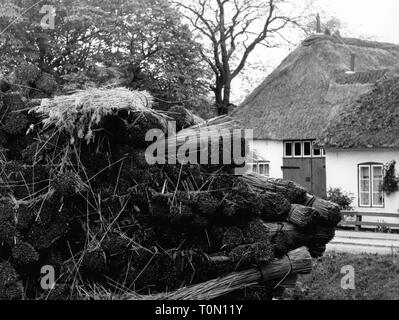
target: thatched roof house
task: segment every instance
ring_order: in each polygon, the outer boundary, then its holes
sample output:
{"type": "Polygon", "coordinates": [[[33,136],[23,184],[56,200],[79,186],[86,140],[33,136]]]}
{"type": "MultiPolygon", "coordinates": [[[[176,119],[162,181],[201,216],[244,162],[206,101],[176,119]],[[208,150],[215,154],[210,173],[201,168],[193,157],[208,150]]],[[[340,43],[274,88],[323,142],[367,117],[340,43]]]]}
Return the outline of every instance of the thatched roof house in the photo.
{"type": "MultiPolygon", "coordinates": [[[[254,130],[253,148],[260,156],[268,161],[267,166],[271,176],[280,177],[298,182],[319,196],[325,196],[327,189],[327,173],[329,164],[324,151],[316,142],[324,140],[326,128],[335,123],[327,139],[329,143],[338,146],[353,146],[358,143],[371,147],[381,143],[385,146],[399,144],[398,138],[386,137],[391,133],[397,133],[395,125],[384,130],[390,119],[374,109],[373,115],[379,118],[378,124],[373,124],[373,116],[364,113],[359,120],[354,120],[357,112],[363,112],[364,107],[358,107],[354,110],[350,110],[357,99],[373,90],[373,84],[386,78],[393,67],[399,63],[399,46],[395,45],[327,35],[314,35],[307,39],[283,61],[279,67],[267,77],[261,85],[234,111],[233,116],[240,121],[244,128],[254,130]],[[373,129],[372,134],[359,138],[358,133],[373,129]],[[363,128],[362,123],[368,118],[371,122],[363,128]],[[341,133],[335,135],[335,129],[341,133]],[[353,124],[353,128],[347,129],[353,124]]],[[[345,166],[345,161],[339,165],[345,166]]],[[[395,120],[392,124],[398,124],[395,120]]]]}
{"type": "Polygon", "coordinates": [[[371,92],[362,96],[354,103],[343,106],[339,114],[333,120],[325,132],[321,143],[328,148],[349,149],[399,148],[399,75],[379,81],[371,92]]]}
{"type": "Polygon", "coordinates": [[[370,92],[360,97],[353,103],[344,105],[325,131],[322,142],[327,149],[326,163],[327,167],[327,182],[330,187],[339,188],[353,194],[355,198],[354,207],[356,211],[369,213],[379,213],[378,217],[367,218],[364,222],[371,226],[379,219],[398,226],[399,220],[399,177],[395,177],[395,166],[399,161],[399,74],[393,75],[388,74],[385,78],[378,81],[370,92]],[[390,218],[380,214],[390,214],[390,218]]]}
{"type": "Polygon", "coordinates": [[[280,66],[265,79],[263,83],[251,93],[233,114],[242,124],[246,128],[254,130],[254,139],[286,140],[301,139],[318,139],[325,128],[339,112],[341,107],[353,101],[361,95],[370,91],[373,84],[384,76],[386,72],[399,62],[399,46],[395,45],[347,38],[340,38],[336,36],[316,35],[307,39],[282,62],[280,66]],[[352,54],[355,54],[355,72],[350,74],[352,54]]]}

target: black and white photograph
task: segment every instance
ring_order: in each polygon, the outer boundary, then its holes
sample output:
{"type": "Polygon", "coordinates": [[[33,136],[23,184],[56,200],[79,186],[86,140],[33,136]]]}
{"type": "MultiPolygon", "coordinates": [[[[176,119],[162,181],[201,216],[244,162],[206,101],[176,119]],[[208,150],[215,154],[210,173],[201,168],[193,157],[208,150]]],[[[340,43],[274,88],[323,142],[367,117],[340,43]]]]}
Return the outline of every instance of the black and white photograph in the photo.
{"type": "Polygon", "coordinates": [[[0,301],[22,301],[42,305],[55,300],[105,304],[114,301],[144,309],[148,319],[175,319],[223,316],[239,318],[256,309],[262,312],[274,305],[312,301],[399,300],[399,0],[0,0],[0,301]]]}

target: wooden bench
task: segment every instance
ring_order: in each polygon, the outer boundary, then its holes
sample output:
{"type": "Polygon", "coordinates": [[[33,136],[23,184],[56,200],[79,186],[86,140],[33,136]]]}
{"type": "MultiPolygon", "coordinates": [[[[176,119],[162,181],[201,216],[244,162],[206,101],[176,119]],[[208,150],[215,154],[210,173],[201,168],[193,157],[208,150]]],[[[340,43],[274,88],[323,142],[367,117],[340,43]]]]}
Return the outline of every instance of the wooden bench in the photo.
{"type": "Polygon", "coordinates": [[[373,222],[363,221],[362,217],[385,218],[399,218],[399,213],[378,213],[362,212],[342,211],[342,220],[339,225],[339,227],[354,227],[356,231],[360,231],[364,227],[382,227],[395,228],[399,228],[399,223],[389,223],[381,221],[373,222]],[[344,221],[345,217],[356,217],[355,221],[344,221]]]}

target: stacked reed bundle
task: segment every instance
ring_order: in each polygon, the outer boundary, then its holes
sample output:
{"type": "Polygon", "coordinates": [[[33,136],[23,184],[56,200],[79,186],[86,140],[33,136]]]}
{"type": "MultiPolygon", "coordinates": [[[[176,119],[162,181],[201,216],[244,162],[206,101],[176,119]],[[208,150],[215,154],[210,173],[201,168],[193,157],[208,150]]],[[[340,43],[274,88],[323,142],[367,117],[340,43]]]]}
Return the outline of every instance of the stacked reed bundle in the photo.
{"type": "Polygon", "coordinates": [[[249,146],[246,138],[246,134],[233,119],[227,116],[222,116],[205,121],[186,129],[181,130],[177,134],[168,136],[155,142],[152,147],[159,152],[156,157],[157,163],[178,164],[201,164],[204,169],[208,166],[212,169],[224,167],[228,170],[239,167],[243,167],[249,151],[249,146]]]}
{"type": "Polygon", "coordinates": [[[203,120],[194,114],[190,111],[186,109],[182,106],[174,106],[164,113],[167,115],[176,122],[176,130],[179,131],[199,124],[205,121],[203,120]]]}
{"type": "Polygon", "coordinates": [[[261,191],[267,191],[279,193],[283,195],[292,203],[296,203],[301,204],[305,202],[307,193],[306,189],[300,186],[294,182],[281,179],[276,179],[268,178],[255,173],[251,173],[243,176],[243,180],[251,184],[255,188],[259,189],[261,191]]]}
{"type": "MultiPolygon", "coordinates": [[[[28,297],[34,298],[43,293],[34,280],[39,276],[34,268],[27,270],[25,263],[52,264],[60,275],[59,288],[72,288],[69,292],[78,293],[75,280],[78,274],[81,289],[87,293],[93,283],[108,290],[115,288],[130,288],[137,292],[148,293],[145,298],[168,296],[173,299],[213,298],[269,280],[277,286],[301,272],[310,272],[310,258],[306,249],[295,250],[307,246],[313,255],[321,254],[323,247],[331,238],[336,214],[334,206],[319,199],[307,200],[306,190],[292,182],[265,178],[254,174],[239,176],[230,174],[219,161],[215,166],[184,163],[149,164],[146,158],[147,144],[144,134],[148,128],[160,129],[165,141],[172,144],[164,156],[168,158],[178,157],[181,146],[199,158],[204,147],[212,150],[209,142],[215,137],[219,150],[233,158],[232,150],[220,143],[220,137],[230,141],[237,139],[240,147],[247,144],[238,125],[228,117],[215,118],[168,135],[166,127],[170,117],[146,107],[139,98],[132,104],[132,92],[112,89],[93,95],[100,99],[100,110],[94,111],[94,106],[87,97],[92,95],[92,91],[53,99],[37,110],[47,116],[36,141],[23,152],[26,163],[5,161],[1,171],[1,178],[9,183],[3,194],[9,200],[0,203],[0,249],[11,254],[5,257],[10,261],[24,287],[29,288],[28,297]],[[68,120],[67,105],[81,100],[70,112],[74,115],[68,120]],[[68,122],[76,118],[81,113],[77,127],[68,122]],[[94,139],[88,139],[89,130],[93,131],[94,139]],[[110,101],[121,104],[115,110],[110,101]],[[101,100],[105,95],[113,99],[101,100]],[[22,257],[32,257],[28,262],[22,257]]],[[[233,161],[229,168],[239,165],[233,161]]],[[[187,112],[182,117],[187,121],[187,112]]],[[[63,293],[62,298],[71,298],[63,293]]]]}
{"type": "MultiPolygon", "coordinates": [[[[284,257],[258,269],[251,269],[239,272],[235,272],[220,278],[211,280],[195,285],[183,288],[170,293],[157,295],[143,298],[156,300],[160,299],[165,300],[211,300],[225,295],[232,292],[250,287],[259,284],[264,284],[273,281],[277,281],[280,285],[289,275],[297,275],[310,273],[312,269],[312,260],[306,248],[303,247],[290,252],[284,257]]],[[[136,300],[138,296],[134,296],[131,300],[136,300]]],[[[124,297],[129,299],[129,295],[124,297]]]]}
{"type": "Polygon", "coordinates": [[[242,176],[242,179],[258,190],[272,190],[275,192],[280,192],[286,196],[291,202],[291,208],[286,218],[286,220],[294,224],[305,233],[309,233],[313,235],[311,239],[307,244],[313,257],[317,257],[322,256],[326,249],[326,244],[334,238],[335,234],[335,228],[341,219],[341,213],[338,205],[315,196],[309,193],[303,188],[292,182],[279,179],[271,179],[263,177],[255,173],[242,176]]]}

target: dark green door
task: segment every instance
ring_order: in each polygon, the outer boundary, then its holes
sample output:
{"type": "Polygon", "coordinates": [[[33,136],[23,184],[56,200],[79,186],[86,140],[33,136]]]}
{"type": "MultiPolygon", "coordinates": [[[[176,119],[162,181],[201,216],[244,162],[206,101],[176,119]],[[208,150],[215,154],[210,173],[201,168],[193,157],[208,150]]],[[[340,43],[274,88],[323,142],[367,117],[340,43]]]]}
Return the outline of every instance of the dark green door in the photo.
{"type": "Polygon", "coordinates": [[[312,158],[283,158],[283,179],[290,180],[296,182],[306,188],[310,192],[320,197],[326,197],[326,177],[325,158],[312,158]]]}

